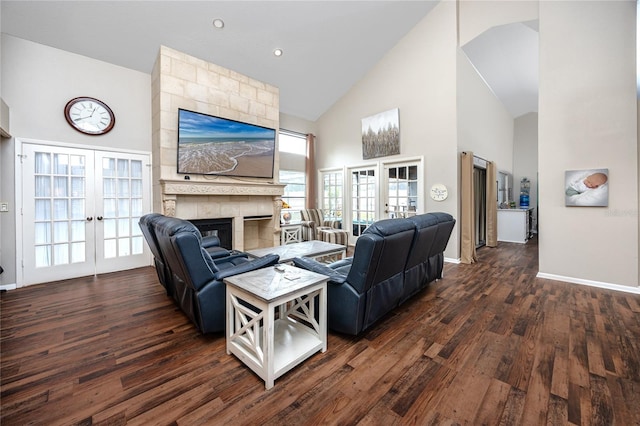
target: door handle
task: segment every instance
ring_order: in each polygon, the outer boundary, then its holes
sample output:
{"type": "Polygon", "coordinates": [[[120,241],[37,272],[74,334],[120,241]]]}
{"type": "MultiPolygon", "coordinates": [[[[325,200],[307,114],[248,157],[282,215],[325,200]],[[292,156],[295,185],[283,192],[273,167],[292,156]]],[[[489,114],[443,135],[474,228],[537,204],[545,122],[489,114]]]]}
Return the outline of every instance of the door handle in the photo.
{"type": "Polygon", "coordinates": [[[85,219],[89,222],[91,222],[93,219],[93,217],[88,217],[85,219]]]}

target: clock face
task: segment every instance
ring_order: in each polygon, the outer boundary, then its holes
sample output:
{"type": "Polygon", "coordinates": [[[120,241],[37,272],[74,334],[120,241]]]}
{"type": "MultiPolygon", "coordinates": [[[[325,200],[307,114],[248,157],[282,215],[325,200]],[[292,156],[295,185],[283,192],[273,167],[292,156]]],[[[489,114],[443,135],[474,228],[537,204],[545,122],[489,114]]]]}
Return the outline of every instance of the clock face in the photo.
{"type": "Polygon", "coordinates": [[[83,133],[91,135],[99,135],[107,133],[114,127],[115,121],[115,117],[111,109],[104,103],[96,99],[88,97],[79,97],[69,101],[65,107],[65,117],[68,123],[77,130],[83,133]]]}
{"type": "Polygon", "coordinates": [[[431,198],[436,201],[441,201],[445,200],[448,196],[448,191],[445,185],[441,184],[434,184],[431,189],[430,194],[431,198]]]}

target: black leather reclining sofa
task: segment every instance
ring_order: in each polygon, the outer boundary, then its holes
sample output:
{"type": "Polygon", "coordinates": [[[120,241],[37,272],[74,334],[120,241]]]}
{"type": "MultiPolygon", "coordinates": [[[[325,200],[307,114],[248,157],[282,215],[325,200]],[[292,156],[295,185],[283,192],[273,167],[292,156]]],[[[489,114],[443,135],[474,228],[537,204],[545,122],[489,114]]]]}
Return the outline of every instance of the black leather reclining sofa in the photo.
{"type": "Polygon", "coordinates": [[[353,335],[357,335],[368,328],[390,311],[413,296],[433,281],[441,278],[444,265],[444,252],[456,221],[449,213],[427,213],[404,219],[387,219],[376,222],[367,228],[357,240],[353,256],[327,265],[308,258],[295,258],[293,262],[296,266],[329,276],[327,308],[329,328],[335,331],[353,335]]]}
{"type": "Polygon", "coordinates": [[[280,258],[276,255],[268,255],[251,261],[245,253],[230,251],[220,247],[217,237],[203,237],[197,228],[189,221],[154,213],[141,217],[139,224],[154,257],[154,262],[160,283],[165,287],[167,293],[202,333],[219,332],[225,330],[225,289],[224,278],[276,264],[280,258]]]}

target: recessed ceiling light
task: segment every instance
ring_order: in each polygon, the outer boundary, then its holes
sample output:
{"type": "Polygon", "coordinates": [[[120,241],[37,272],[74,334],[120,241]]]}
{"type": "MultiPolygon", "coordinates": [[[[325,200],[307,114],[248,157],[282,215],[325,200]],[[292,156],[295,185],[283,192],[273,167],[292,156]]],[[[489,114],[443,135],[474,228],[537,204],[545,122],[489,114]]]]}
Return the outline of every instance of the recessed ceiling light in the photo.
{"type": "Polygon", "coordinates": [[[218,29],[222,29],[224,26],[225,25],[223,20],[221,19],[217,18],[213,20],[213,26],[218,29]]]}
{"type": "Polygon", "coordinates": [[[283,55],[283,50],[279,48],[276,48],[273,52],[273,54],[277,57],[279,57],[283,55]]]}

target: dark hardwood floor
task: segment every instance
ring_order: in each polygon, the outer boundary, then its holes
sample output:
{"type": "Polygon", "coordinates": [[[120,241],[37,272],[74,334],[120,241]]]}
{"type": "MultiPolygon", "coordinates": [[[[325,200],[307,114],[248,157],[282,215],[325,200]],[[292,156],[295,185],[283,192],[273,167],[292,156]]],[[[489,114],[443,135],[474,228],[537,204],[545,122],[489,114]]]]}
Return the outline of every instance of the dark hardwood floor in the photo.
{"type": "Polygon", "coordinates": [[[329,332],[328,352],[317,354],[276,381],[275,388],[266,392],[262,381],[234,357],[226,354],[223,334],[201,336],[164,294],[152,267],[19,289],[1,294],[1,425],[236,424],[301,425],[305,424],[378,425],[402,424],[467,425],[640,425],[640,296],[535,278],[537,267],[537,241],[525,245],[501,243],[499,247],[479,249],[479,263],[472,265],[445,265],[445,278],[395,311],[358,339],[329,332]]]}

